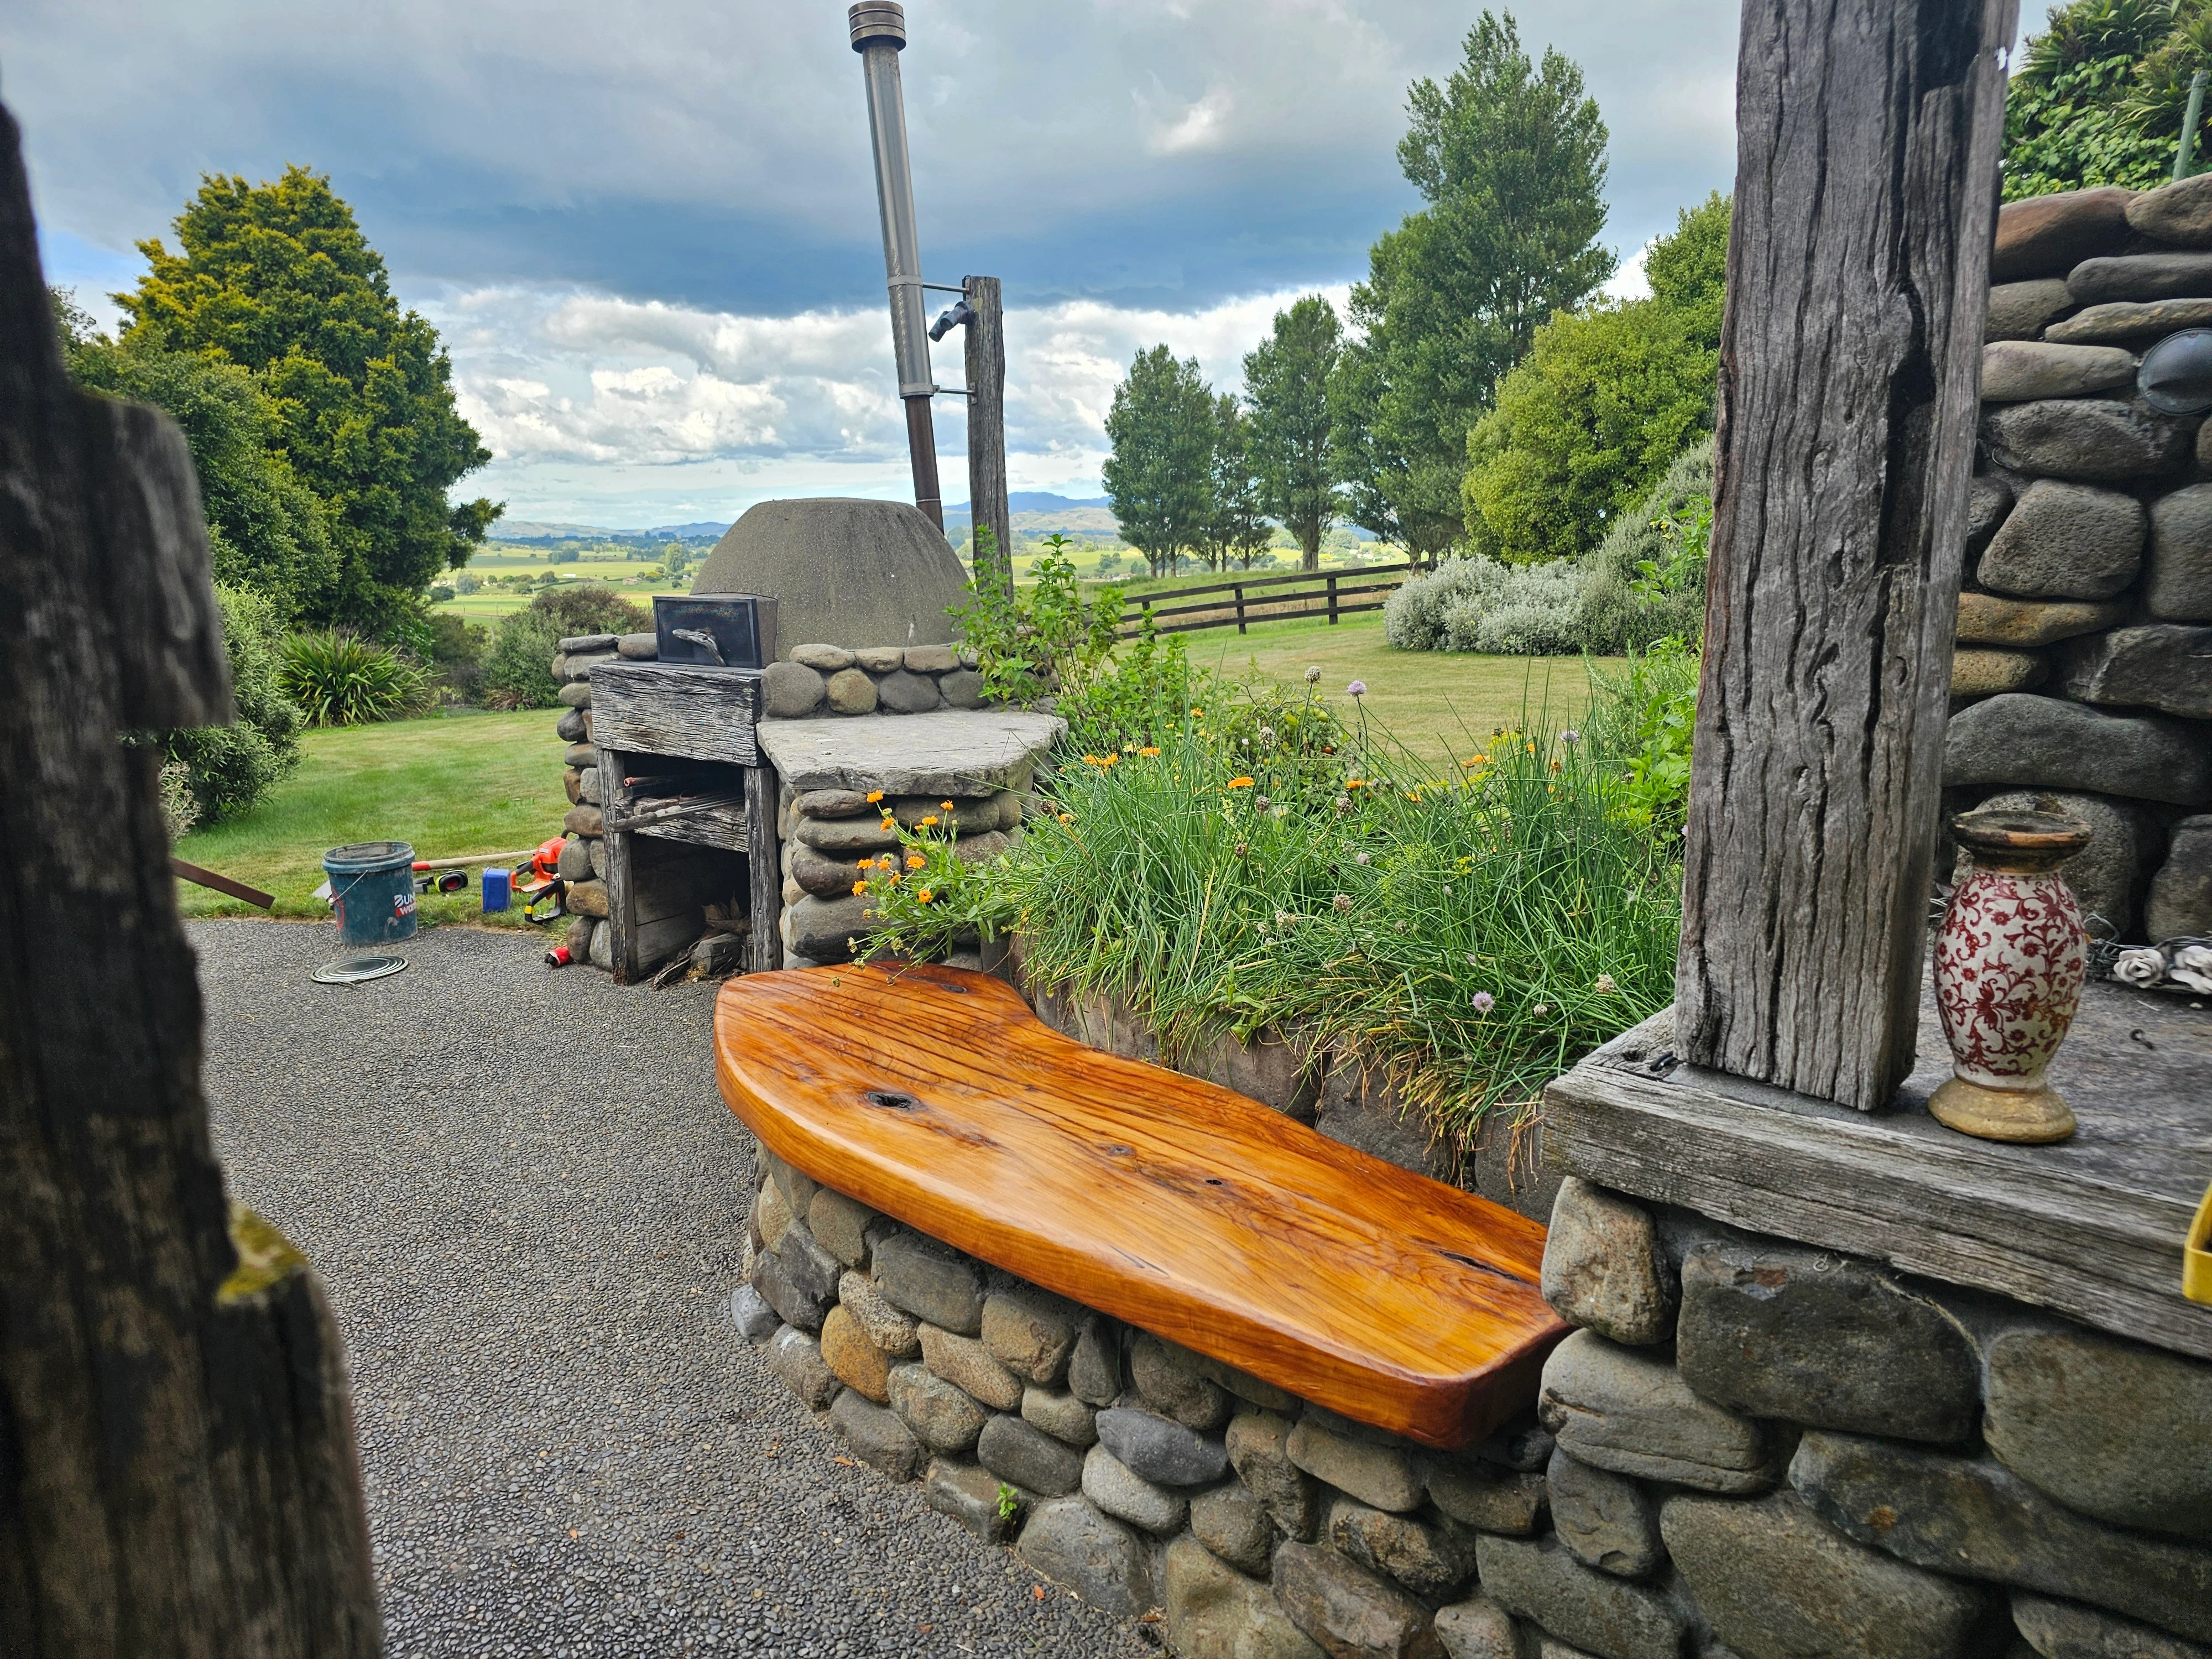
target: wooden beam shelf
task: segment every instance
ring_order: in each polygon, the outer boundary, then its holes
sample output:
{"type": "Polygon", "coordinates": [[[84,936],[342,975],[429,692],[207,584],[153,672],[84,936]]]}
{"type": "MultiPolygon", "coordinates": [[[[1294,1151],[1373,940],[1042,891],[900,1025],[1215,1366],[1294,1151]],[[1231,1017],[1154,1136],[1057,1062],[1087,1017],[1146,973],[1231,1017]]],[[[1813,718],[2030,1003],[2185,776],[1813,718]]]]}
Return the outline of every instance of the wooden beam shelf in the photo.
{"type": "Polygon", "coordinates": [[[1675,1054],[1671,1008],[1622,1035],[1549,1085],[1543,1110],[1547,1155],[1568,1172],[1638,1197],[1684,1206],[1737,1226],[1885,1261],[1902,1270],[2048,1307],[2103,1330],[2212,1359],[2212,1310],[2182,1297],[2183,1239],[2212,1175],[2212,1016],[2191,1003],[2094,982],[2050,1074],[2081,1123],[2075,1139],[2053,1146],[2018,1146],[1968,1139],[1933,1121],[1924,1103],[1951,1067],[1930,997],[1923,995],[1917,1064],[1891,1111],[1870,1114],[1682,1063],[1675,1054]]]}

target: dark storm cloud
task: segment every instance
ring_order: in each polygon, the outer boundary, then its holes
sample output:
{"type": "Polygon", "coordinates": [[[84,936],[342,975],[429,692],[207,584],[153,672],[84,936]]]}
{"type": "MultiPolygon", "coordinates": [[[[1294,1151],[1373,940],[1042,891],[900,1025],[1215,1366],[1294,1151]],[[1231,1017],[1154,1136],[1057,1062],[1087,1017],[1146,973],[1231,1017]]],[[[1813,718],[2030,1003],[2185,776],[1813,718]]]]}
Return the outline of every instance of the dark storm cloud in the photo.
{"type": "MultiPolygon", "coordinates": [[[[60,228],[111,249],[162,229],[203,169],[270,176],[289,160],[329,170],[402,277],[466,284],[559,281],[703,307],[766,313],[866,301],[880,285],[859,73],[837,4],[434,4],[423,0],[366,7],[220,0],[183,7],[112,0],[34,1],[0,19],[0,76],[27,133],[41,212],[60,228]]],[[[1080,295],[1204,307],[1227,295],[1356,276],[1369,242],[1413,204],[1393,155],[1409,80],[1448,73],[1475,9],[1407,3],[1020,5],[916,3],[903,67],[927,260],[938,270],[994,270],[1040,300],[1080,295]]],[[[1625,255],[1729,173],[1733,6],[1581,0],[1524,15],[1530,45],[1555,44],[1582,62],[1613,131],[1611,237],[1625,255]]]]}

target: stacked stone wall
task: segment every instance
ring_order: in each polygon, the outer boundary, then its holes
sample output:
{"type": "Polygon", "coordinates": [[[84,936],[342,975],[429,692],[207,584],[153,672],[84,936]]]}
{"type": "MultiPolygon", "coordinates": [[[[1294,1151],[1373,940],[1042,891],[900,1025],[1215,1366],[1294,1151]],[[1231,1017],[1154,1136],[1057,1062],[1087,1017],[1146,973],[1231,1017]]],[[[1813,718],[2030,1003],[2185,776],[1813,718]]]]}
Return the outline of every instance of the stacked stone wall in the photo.
{"type": "Polygon", "coordinates": [[[1131,1617],[1160,1608],[1173,1650],[1188,1659],[1321,1659],[1324,1654],[1487,1654],[1484,1646],[1438,1646],[1440,1631],[1501,1620],[1463,1596],[1492,1541],[1529,1541],[1541,1530],[1551,1437],[1529,1419],[1463,1452],[1441,1453],[1336,1416],[1265,1382],[993,1269],[807,1179],[763,1151],[763,1177],[748,1224],[746,1281],[732,1298],[737,1323],[777,1376],[864,1460],[895,1480],[921,1482],[926,1502],[1097,1606],[1131,1617]]]}
{"type": "Polygon", "coordinates": [[[2212,933],[2212,430],[2203,416],[2160,414],[2136,390],[2141,355],[2175,331],[2212,324],[2212,175],[2146,193],[2106,188],[2012,204],[2001,215],[1983,368],[1983,402],[1945,758],[1948,808],[2051,801],[2090,823],[2096,837],[2064,872],[2084,909],[2104,919],[2105,938],[2156,941],[2212,933]]]}
{"type": "Polygon", "coordinates": [[[557,871],[568,885],[564,905],[570,918],[565,939],[573,962],[611,969],[611,935],[607,921],[606,870],[599,752],[592,742],[590,674],[601,663],[657,660],[657,635],[647,632],[621,635],[605,634],[563,638],[550,665],[562,709],[555,729],[565,744],[563,786],[570,805],[563,822],[565,843],[557,871]]]}
{"type": "Polygon", "coordinates": [[[763,1152],[734,1317],[775,1372],[867,1462],[1093,1603],[1130,1616],[1157,1608],[1183,1659],[1316,1659],[1317,1655],[1470,1659],[2204,1659],[2212,1655],[2212,1366],[2096,1334],[2026,1307],[1906,1279],[1875,1264],[1747,1233],[1570,1180],[1561,1189],[1543,1268],[1545,1295],[1576,1329],[1547,1364],[1537,1411],[1466,1451],[1438,1452],[1362,1425],[984,1265],[811,1181],[763,1152]]]}
{"type": "MultiPolygon", "coordinates": [[[[873,921],[860,888],[886,860],[896,871],[904,858],[899,829],[957,832],[955,855],[962,863],[983,863],[1000,857],[1018,841],[1030,799],[1025,775],[1013,789],[963,781],[947,795],[890,795],[864,775],[854,781],[863,787],[796,791],[787,785],[781,790],[779,834],[781,843],[782,910],[781,919],[786,966],[799,967],[848,961],[873,921]]],[[[955,966],[981,967],[980,939],[970,939],[968,950],[953,957],[955,966]]]]}
{"type": "Polygon", "coordinates": [[[763,716],[773,720],[928,713],[939,708],[975,709],[984,706],[983,683],[975,652],[948,644],[848,647],[823,643],[799,644],[763,672],[763,716]]]}

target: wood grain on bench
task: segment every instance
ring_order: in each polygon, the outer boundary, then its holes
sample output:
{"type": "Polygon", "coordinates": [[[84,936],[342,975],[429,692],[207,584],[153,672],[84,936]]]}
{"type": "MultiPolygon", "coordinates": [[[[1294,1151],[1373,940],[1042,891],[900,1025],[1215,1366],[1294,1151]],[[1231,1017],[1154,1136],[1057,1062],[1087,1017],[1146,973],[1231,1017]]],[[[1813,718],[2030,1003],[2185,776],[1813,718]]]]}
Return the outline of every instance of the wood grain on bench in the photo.
{"type": "Polygon", "coordinates": [[[1343,1146],[1231,1091],[1075,1043],[1041,1024],[1012,988],[989,975],[941,967],[817,968],[732,980],[721,991],[715,1020],[718,1077],[730,1107],[770,1150],[812,1178],[1012,1273],[1207,1355],[1348,1417],[1440,1448],[1465,1444],[1534,1402],[1543,1359],[1566,1331],[1536,1291],[1545,1230],[1513,1212],[1343,1146]]]}

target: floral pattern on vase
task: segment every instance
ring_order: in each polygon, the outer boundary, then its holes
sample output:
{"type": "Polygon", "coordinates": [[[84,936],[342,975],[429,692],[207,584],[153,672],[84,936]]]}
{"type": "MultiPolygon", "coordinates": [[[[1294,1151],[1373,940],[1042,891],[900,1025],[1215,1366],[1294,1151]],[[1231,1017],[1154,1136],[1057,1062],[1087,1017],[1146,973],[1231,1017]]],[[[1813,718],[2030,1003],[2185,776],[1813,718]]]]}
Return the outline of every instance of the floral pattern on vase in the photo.
{"type": "Polygon", "coordinates": [[[1952,1053],[1954,1074],[1931,1096],[1928,1109],[1940,1123],[1979,1138],[2031,1145],[2070,1137],[2077,1126],[2069,1108],[2046,1081],[2045,1072],[2079,1008],[2087,966],[2087,940],[2081,913],[2057,866],[2089,841],[2088,826],[2056,813],[1990,811],[1965,814],[1953,825],[1972,868],[1963,868],[1938,933],[1934,953],[1935,1001],[1952,1053]]]}
{"type": "Polygon", "coordinates": [[[2030,1087],[2041,1077],[2077,1012],[2087,963],[2086,927],[2073,894],[2055,871],[2032,875],[1978,867],[1956,887],[1935,947],[1937,1008],[1959,1076],[1991,1089],[2030,1087]]]}

